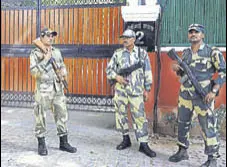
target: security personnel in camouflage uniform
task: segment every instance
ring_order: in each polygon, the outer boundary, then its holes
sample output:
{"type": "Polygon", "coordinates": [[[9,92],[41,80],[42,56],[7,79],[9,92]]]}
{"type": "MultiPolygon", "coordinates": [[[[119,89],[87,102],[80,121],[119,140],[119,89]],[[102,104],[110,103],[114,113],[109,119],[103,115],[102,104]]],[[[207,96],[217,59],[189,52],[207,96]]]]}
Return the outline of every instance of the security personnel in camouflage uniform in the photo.
{"type": "Polygon", "coordinates": [[[77,149],[73,147],[68,143],[67,138],[68,131],[66,125],[68,119],[68,115],[66,105],[66,98],[64,94],[63,87],[64,89],[62,82],[59,81],[55,72],[50,63],[47,63],[52,56],[56,61],[56,62],[61,69],[60,72],[62,76],[66,76],[67,74],[65,65],[62,58],[60,50],[52,46],[53,39],[58,33],[46,28],[41,31],[40,40],[48,50],[48,53],[44,54],[39,48],[35,48],[30,55],[30,69],[32,76],[34,76],[36,80],[35,99],[34,111],[36,123],[35,128],[35,135],[38,140],[38,154],[42,155],[46,155],[48,154],[45,142],[46,126],[46,120],[45,122],[46,115],[46,111],[51,108],[52,112],[53,112],[55,121],[57,126],[57,131],[60,138],[60,145],[59,149],[68,152],[75,153],[77,149]]]}
{"type": "Polygon", "coordinates": [[[123,40],[124,48],[116,50],[108,64],[106,72],[109,80],[116,80],[115,89],[115,93],[114,100],[116,115],[116,127],[122,131],[123,137],[123,141],[117,146],[117,150],[122,150],[126,148],[131,146],[131,142],[129,136],[128,118],[127,115],[128,104],[129,104],[133,120],[133,123],[136,134],[137,139],[140,143],[139,151],[146,154],[150,157],[155,157],[156,153],[149,148],[148,143],[148,124],[145,113],[144,108],[144,101],[148,100],[148,92],[150,91],[152,82],[152,75],[149,57],[146,51],[140,48],[140,49],[134,45],[135,40],[136,36],[134,31],[128,29],[124,31],[123,35],[121,37],[123,40]],[[121,76],[117,74],[120,69],[126,69],[135,64],[139,62],[140,60],[143,66],[133,71],[130,75],[126,76],[121,76]]]}
{"type": "Polygon", "coordinates": [[[179,99],[178,104],[178,142],[179,148],[178,152],[168,159],[173,162],[178,162],[185,159],[188,159],[187,149],[189,146],[189,133],[193,111],[195,111],[198,116],[199,121],[202,131],[203,136],[205,143],[205,152],[208,156],[208,160],[200,167],[217,167],[217,160],[216,160],[219,156],[219,142],[217,137],[217,133],[216,124],[217,121],[211,110],[208,108],[214,109],[214,101],[218,91],[222,85],[226,82],[226,64],[223,56],[221,52],[216,48],[212,48],[203,42],[204,34],[204,26],[197,24],[193,24],[189,26],[188,33],[188,38],[191,44],[191,48],[189,48],[183,51],[182,60],[187,63],[193,73],[201,85],[204,89],[208,93],[205,99],[201,99],[200,95],[197,94],[194,87],[189,80],[184,80],[184,74],[179,65],[175,63],[173,65],[173,70],[181,75],[182,83],[180,89],[179,99]],[[212,80],[213,75],[218,71],[218,77],[216,80],[212,80]]]}

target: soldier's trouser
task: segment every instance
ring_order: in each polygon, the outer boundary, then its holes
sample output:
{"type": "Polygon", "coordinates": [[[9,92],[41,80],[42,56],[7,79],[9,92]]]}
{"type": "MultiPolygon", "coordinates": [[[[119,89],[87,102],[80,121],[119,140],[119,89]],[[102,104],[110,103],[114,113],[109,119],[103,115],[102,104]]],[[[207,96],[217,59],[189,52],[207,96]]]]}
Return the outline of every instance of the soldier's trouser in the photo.
{"type": "Polygon", "coordinates": [[[116,115],[116,128],[121,131],[123,135],[124,135],[128,134],[129,130],[128,121],[128,117],[127,113],[128,105],[129,104],[130,109],[132,117],[133,122],[133,126],[135,130],[136,137],[139,142],[147,142],[148,140],[148,124],[145,113],[144,106],[143,96],[126,96],[128,95],[122,92],[121,93],[117,92],[119,93],[115,93],[114,100],[116,115]]]}
{"type": "MultiPolygon", "coordinates": [[[[178,108],[178,144],[187,148],[189,147],[189,133],[193,111],[195,111],[198,116],[198,118],[201,128],[205,144],[205,154],[209,155],[218,156],[219,144],[219,142],[217,136],[216,124],[217,120],[216,119],[208,108],[203,102],[203,101],[198,99],[194,100],[186,100],[181,97],[179,97],[178,108]]],[[[213,110],[214,106],[214,102],[211,102],[213,103],[209,105],[212,110],[213,110]]]]}
{"type": "Polygon", "coordinates": [[[35,128],[35,136],[38,137],[44,137],[46,134],[46,120],[45,122],[46,116],[46,112],[50,107],[53,113],[55,122],[57,126],[57,131],[59,136],[62,136],[67,135],[67,130],[66,123],[68,119],[68,114],[66,106],[66,98],[63,93],[64,92],[57,92],[53,91],[53,92],[42,93],[38,92],[35,93],[35,102],[34,111],[36,123],[35,128]]]}

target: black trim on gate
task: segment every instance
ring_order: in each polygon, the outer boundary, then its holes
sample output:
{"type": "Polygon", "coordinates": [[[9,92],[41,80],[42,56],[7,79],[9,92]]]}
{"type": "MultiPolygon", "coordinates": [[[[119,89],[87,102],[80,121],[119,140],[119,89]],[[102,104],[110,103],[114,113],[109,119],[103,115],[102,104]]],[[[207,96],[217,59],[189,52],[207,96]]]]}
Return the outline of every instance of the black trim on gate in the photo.
{"type": "MultiPolygon", "coordinates": [[[[122,47],[121,45],[72,45],[64,45],[60,44],[58,45],[53,45],[57,48],[60,49],[61,52],[64,57],[77,57],[96,58],[111,58],[115,50],[122,47]]],[[[1,56],[5,56],[10,57],[8,56],[17,57],[28,57],[31,52],[31,50],[35,48],[33,45],[6,45],[2,44],[1,47],[1,56]]]]}
{"type": "MultiPolygon", "coordinates": [[[[69,109],[74,109],[77,105],[81,106],[79,108],[82,110],[87,110],[87,107],[90,106],[90,109],[88,110],[95,110],[99,111],[102,110],[106,111],[107,107],[108,108],[111,110],[113,110],[113,105],[114,107],[113,100],[113,96],[111,95],[97,95],[85,94],[87,95],[81,94],[66,94],[67,100],[67,104],[69,105],[69,109]]],[[[23,107],[32,107],[34,103],[34,93],[32,92],[25,92],[5,91],[1,91],[1,105],[4,106],[23,107]]]]}

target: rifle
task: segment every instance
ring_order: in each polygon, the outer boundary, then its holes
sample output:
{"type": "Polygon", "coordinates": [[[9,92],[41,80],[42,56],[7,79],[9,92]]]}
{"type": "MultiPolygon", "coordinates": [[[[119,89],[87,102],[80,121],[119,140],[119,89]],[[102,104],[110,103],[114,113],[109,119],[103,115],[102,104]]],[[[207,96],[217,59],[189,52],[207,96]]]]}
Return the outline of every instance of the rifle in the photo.
{"type": "MultiPolygon", "coordinates": [[[[200,95],[203,100],[204,100],[208,93],[204,91],[203,87],[200,84],[196,78],[193,74],[191,70],[185,62],[183,61],[182,60],[177,54],[175,50],[176,49],[171,49],[167,54],[171,59],[178,62],[178,63],[182,68],[184,72],[194,87],[196,92],[200,95]]],[[[204,103],[212,113],[214,116],[213,110],[207,105],[208,104],[204,102],[204,103]]]]}
{"type": "MultiPolygon", "coordinates": [[[[142,63],[140,62],[136,64],[124,69],[120,69],[118,73],[117,74],[121,76],[128,76],[129,75],[134,71],[142,67],[142,63]]],[[[114,79],[110,80],[109,81],[111,86],[115,84],[117,81],[114,79]]]]}
{"type": "MultiPolygon", "coordinates": [[[[141,60],[141,55],[140,57],[141,51],[140,53],[140,48],[138,48],[139,50],[138,49],[139,54],[138,52],[139,56],[138,54],[139,60],[139,62],[138,63],[133,65],[129,67],[124,69],[120,69],[117,73],[118,75],[123,76],[127,76],[129,75],[134,71],[142,67],[143,67],[141,60]]],[[[114,85],[117,81],[114,79],[110,79],[112,80],[108,80],[111,86],[114,85]]]]}
{"type": "MultiPolygon", "coordinates": [[[[64,87],[67,91],[68,92],[69,92],[68,88],[68,84],[66,80],[66,76],[62,76],[60,73],[60,69],[61,70],[58,66],[55,59],[52,57],[51,57],[48,62],[47,65],[50,64],[51,64],[60,82],[61,81],[63,83],[64,87]]],[[[36,38],[38,39],[33,40],[33,44],[37,47],[45,54],[47,54],[48,51],[40,40],[40,38],[36,38]]]]}

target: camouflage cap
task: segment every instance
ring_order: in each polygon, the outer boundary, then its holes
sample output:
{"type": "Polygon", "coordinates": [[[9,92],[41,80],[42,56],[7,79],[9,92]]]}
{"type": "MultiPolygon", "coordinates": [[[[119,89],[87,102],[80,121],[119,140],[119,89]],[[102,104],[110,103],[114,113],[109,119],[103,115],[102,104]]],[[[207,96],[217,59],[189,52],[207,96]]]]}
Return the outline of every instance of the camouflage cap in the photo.
{"type": "Polygon", "coordinates": [[[52,30],[49,28],[45,28],[41,30],[41,32],[40,36],[44,36],[48,34],[52,34],[53,36],[57,36],[57,32],[52,30]]]}
{"type": "Polygon", "coordinates": [[[188,29],[188,32],[192,30],[196,30],[195,31],[204,33],[205,31],[205,27],[203,25],[199,24],[191,24],[188,29]]]}
{"type": "Polygon", "coordinates": [[[127,31],[126,29],[120,37],[121,38],[125,37],[128,38],[136,38],[136,35],[134,31],[130,29],[127,29],[127,31]]]}

